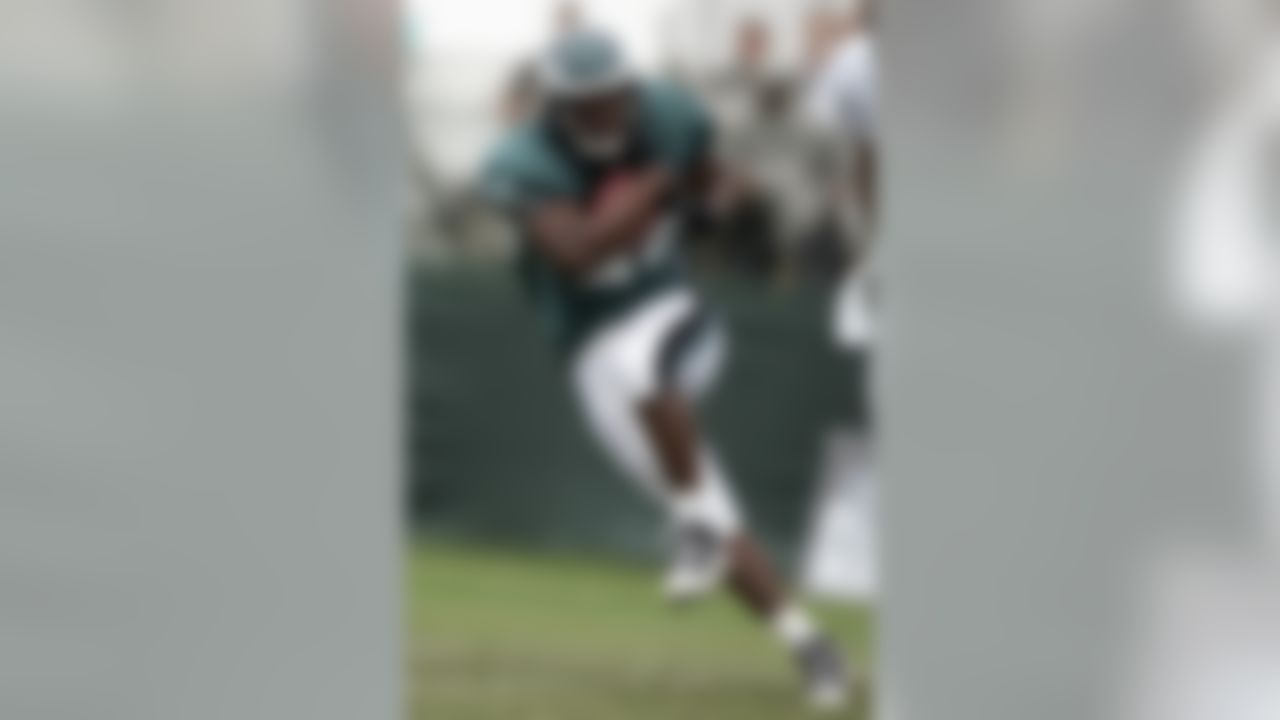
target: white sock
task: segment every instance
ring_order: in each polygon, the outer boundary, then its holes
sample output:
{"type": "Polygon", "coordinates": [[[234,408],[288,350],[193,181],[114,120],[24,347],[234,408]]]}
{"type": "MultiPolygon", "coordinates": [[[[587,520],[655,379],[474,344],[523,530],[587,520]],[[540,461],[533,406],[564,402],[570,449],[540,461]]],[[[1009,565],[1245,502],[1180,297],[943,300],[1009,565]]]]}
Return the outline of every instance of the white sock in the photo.
{"type": "Polygon", "coordinates": [[[817,627],[808,613],[796,605],[788,604],[779,609],[774,615],[771,621],[772,628],[780,641],[792,650],[798,649],[813,641],[818,635],[817,627]]]}
{"type": "Polygon", "coordinates": [[[717,463],[712,458],[704,457],[700,463],[699,476],[693,488],[671,492],[670,497],[670,510],[677,524],[698,524],[707,526],[726,538],[731,537],[740,531],[742,522],[737,504],[717,463]]]}
{"type": "Polygon", "coordinates": [[[672,491],[670,497],[672,515],[677,524],[684,525],[696,523],[702,520],[704,514],[702,493],[698,492],[697,488],[672,491]]]}

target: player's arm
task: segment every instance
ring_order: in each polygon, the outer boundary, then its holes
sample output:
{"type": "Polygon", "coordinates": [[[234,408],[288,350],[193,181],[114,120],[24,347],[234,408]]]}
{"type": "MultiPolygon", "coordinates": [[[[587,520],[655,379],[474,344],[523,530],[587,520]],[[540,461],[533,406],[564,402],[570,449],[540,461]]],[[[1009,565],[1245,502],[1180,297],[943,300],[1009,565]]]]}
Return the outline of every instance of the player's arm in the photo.
{"type": "Polygon", "coordinates": [[[634,175],[613,188],[601,204],[590,211],[568,201],[550,201],[531,208],[526,216],[530,237],[537,248],[563,270],[572,274],[587,274],[604,261],[642,242],[652,224],[660,215],[671,190],[671,175],[662,168],[653,168],[634,175]]]}

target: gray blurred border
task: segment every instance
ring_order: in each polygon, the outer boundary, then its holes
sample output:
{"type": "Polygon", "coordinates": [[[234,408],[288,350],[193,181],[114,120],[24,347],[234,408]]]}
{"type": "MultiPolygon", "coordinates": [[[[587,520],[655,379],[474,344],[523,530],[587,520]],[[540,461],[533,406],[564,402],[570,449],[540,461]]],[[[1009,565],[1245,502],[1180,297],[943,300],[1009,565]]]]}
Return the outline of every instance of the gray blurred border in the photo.
{"type": "Polygon", "coordinates": [[[399,36],[393,4],[348,1],[296,6],[260,26],[253,2],[188,7],[222,22],[186,27],[173,18],[185,3],[165,2],[111,6],[19,5],[2,14],[8,33],[41,33],[38,43],[12,43],[9,57],[27,61],[6,66],[0,106],[0,416],[0,717],[30,719],[387,719],[401,715],[400,601],[400,208],[404,203],[395,69],[399,36]],[[231,50],[207,68],[195,63],[191,32],[231,50]],[[284,55],[257,68],[250,40],[284,55]]]}

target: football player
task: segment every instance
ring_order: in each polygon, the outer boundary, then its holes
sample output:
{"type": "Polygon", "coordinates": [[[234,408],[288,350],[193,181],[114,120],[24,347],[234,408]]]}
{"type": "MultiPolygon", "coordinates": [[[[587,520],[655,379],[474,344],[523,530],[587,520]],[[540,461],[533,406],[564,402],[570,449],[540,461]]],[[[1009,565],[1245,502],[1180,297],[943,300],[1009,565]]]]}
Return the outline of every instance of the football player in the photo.
{"type": "Polygon", "coordinates": [[[520,271],[541,323],[560,347],[583,413],[605,451],[668,513],[674,546],[664,588],[673,601],[688,601],[725,584],[756,615],[769,625],[797,660],[815,707],[834,708],[845,703],[849,679],[841,653],[785,590],[746,527],[729,478],[697,420],[697,401],[713,380],[724,353],[724,332],[703,304],[686,273],[681,255],[682,217],[691,206],[725,201],[734,183],[714,161],[712,125],[697,102],[673,85],[642,81],[632,73],[619,46],[605,33],[585,28],[559,37],[538,66],[542,105],[536,117],[503,138],[485,166],[485,191],[520,233],[520,271]]]}

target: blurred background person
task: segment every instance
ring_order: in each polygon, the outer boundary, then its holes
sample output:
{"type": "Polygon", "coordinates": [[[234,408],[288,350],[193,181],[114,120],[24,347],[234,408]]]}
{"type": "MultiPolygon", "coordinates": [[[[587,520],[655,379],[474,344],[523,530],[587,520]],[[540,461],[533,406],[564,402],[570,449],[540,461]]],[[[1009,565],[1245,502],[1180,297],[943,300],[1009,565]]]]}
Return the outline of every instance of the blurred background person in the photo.
{"type": "Polygon", "coordinates": [[[841,39],[843,30],[841,13],[838,5],[820,5],[810,9],[804,20],[801,69],[806,82],[811,81],[823,68],[831,56],[834,48],[841,39]]]}
{"type": "Polygon", "coordinates": [[[805,189],[794,175],[774,183],[803,159],[797,155],[789,113],[789,87],[772,64],[775,50],[772,28],[759,16],[745,15],[736,23],[729,64],[711,76],[702,89],[715,113],[720,134],[720,151],[750,182],[740,189],[742,197],[727,206],[711,234],[713,260],[749,278],[769,282],[779,278],[781,238],[785,232],[780,216],[784,193],[805,189]]]}
{"type": "Polygon", "coordinates": [[[582,4],[573,0],[565,0],[556,7],[553,15],[554,21],[552,41],[581,30],[587,26],[588,18],[582,4]]]}
{"type": "Polygon", "coordinates": [[[850,244],[854,265],[860,265],[870,250],[877,214],[877,73],[871,0],[857,0],[846,13],[817,12],[811,21],[808,54],[815,69],[805,93],[805,109],[807,120],[838,144],[832,166],[825,168],[830,184],[830,197],[840,218],[840,225],[850,244]]]}
{"type": "Polygon", "coordinates": [[[731,39],[728,57],[723,64],[713,68],[697,83],[699,91],[703,93],[716,117],[722,132],[730,134],[751,123],[759,111],[759,99],[773,84],[786,81],[778,66],[778,45],[774,28],[761,16],[754,14],[743,14],[734,21],[730,34],[731,39]]]}
{"type": "Polygon", "coordinates": [[[815,8],[805,26],[804,126],[818,139],[811,169],[813,194],[818,200],[817,222],[801,244],[800,264],[807,274],[838,283],[833,305],[831,329],[834,343],[847,353],[853,364],[853,421],[831,428],[826,439],[827,470],[816,505],[807,572],[811,586],[860,597],[874,596],[878,585],[876,551],[877,484],[874,463],[874,417],[871,388],[874,329],[874,272],[872,261],[878,211],[877,136],[878,90],[871,0],[859,0],[847,6],[815,8]]]}
{"type": "Polygon", "coordinates": [[[515,127],[531,118],[536,111],[540,100],[540,91],[535,64],[530,61],[518,65],[513,71],[500,101],[500,111],[503,127],[515,127]]]}

